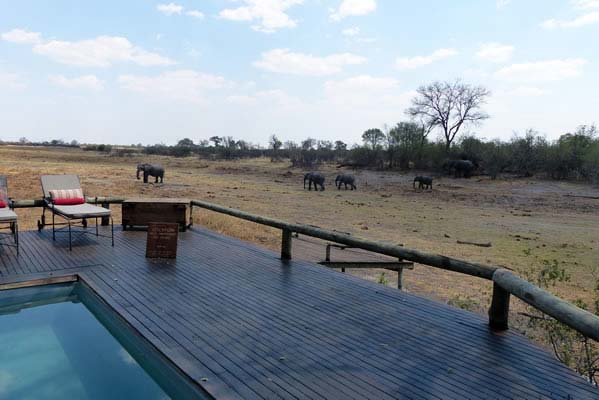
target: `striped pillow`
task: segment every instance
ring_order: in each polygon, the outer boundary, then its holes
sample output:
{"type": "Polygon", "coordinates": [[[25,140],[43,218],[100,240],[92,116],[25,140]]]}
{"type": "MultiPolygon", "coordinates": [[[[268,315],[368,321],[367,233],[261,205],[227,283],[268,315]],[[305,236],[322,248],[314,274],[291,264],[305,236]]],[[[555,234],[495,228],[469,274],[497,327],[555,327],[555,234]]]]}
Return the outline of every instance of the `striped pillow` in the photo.
{"type": "Polygon", "coordinates": [[[68,189],[66,190],[51,190],[49,191],[52,203],[56,205],[74,205],[81,204],[85,203],[85,199],[83,193],[81,189],[68,189]]]}

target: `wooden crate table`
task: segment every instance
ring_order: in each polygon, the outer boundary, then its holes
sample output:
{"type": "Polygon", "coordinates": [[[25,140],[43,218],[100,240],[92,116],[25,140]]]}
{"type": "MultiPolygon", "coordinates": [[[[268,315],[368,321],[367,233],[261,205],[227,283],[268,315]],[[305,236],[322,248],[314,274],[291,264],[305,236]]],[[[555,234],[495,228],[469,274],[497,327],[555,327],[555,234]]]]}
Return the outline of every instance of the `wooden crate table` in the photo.
{"type": "Polygon", "coordinates": [[[122,226],[124,231],[129,227],[147,227],[149,223],[175,223],[179,224],[180,230],[185,231],[188,226],[187,217],[187,209],[190,204],[189,199],[153,198],[133,198],[125,200],[122,204],[122,226]]]}

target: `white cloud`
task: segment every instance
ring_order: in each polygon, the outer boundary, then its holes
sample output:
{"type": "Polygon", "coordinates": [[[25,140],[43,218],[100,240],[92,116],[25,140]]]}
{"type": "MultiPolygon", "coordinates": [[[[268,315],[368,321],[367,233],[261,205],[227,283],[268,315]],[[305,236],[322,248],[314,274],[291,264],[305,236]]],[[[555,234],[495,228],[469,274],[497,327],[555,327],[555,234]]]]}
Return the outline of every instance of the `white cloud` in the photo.
{"type": "Polygon", "coordinates": [[[201,12],[198,10],[190,10],[185,13],[188,17],[189,16],[200,19],[204,19],[205,15],[201,12]]]}
{"type": "Polygon", "coordinates": [[[0,89],[21,89],[25,87],[25,83],[24,83],[19,75],[14,73],[5,73],[0,70],[0,89]]]}
{"type": "Polygon", "coordinates": [[[225,100],[228,103],[233,104],[246,105],[250,105],[254,104],[258,101],[257,100],[256,96],[250,95],[232,95],[227,97],[225,100]]]}
{"type": "MultiPolygon", "coordinates": [[[[569,20],[549,19],[544,21],[539,25],[545,29],[568,28],[576,28],[592,24],[599,23],[599,11],[592,11],[569,20]]],[[[599,0],[571,0],[570,3],[575,9],[586,10],[591,10],[599,8],[599,0]]]]}
{"type": "Polygon", "coordinates": [[[176,64],[175,62],[156,53],[150,52],[135,46],[127,39],[123,37],[109,36],[100,36],[94,39],[84,40],[74,42],[54,40],[45,43],[41,43],[34,46],[33,51],[37,54],[46,56],[57,62],[69,65],[84,67],[108,67],[116,63],[128,62],[132,62],[142,66],[164,66],[176,64]]]}
{"type": "Polygon", "coordinates": [[[240,0],[246,5],[235,8],[224,9],[218,14],[221,18],[234,21],[258,21],[252,27],[254,30],[267,33],[271,33],[283,28],[292,28],[297,26],[297,21],[290,18],[286,11],[293,6],[303,4],[303,0],[240,0]]]}
{"type": "Polygon", "coordinates": [[[297,109],[303,105],[302,101],[298,98],[290,95],[284,91],[279,89],[275,89],[273,90],[267,90],[255,92],[254,94],[248,95],[234,95],[227,97],[225,101],[230,104],[245,106],[254,106],[262,108],[266,107],[266,109],[272,109],[271,107],[275,106],[280,109],[282,108],[287,109],[297,109]]]}
{"type": "Polygon", "coordinates": [[[331,19],[335,21],[339,21],[346,17],[353,16],[360,16],[368,14],[376,10],[377,5],[375,0],[343,0],[339,6],[337,10],[332,10],[330,15],[331,19]]]}
{"type": "Polygon", "coordinates": [[[356,36],[360,34],[360,29],[357,27],[352,27],[354,28],[349,28],[342,30],[342,34],[346,36],[352,37],[356,36]]]}
{"type": "Polygon", "coordinates": [[[528,97],[537,97],[545,95],[549,93],[547,90],[536,87],[521,86],[507,92],[507,96],[528,97]]]}
{"type": "Polygon", "coordinates": [[[360,28],[356,27],[352,27],[352,28],[343,29],[341,32],[343,35],[351,39],[354,43],[368,44],[376,42],[376,39],[371,37],[364,37],[360,36],[361,31],[360,28]]]}
{"type": "Polygon", "coordinates": [[[331,96],[344,96],[348,94],[359,92],[361,93],[368,92],[377,92],[394,89],[398,88],[399,82],[393,78],[379,78],[368,75],[361,75],[353,77],[344,80],[330,81],[325,82],[325,92],[331,96]]]}
{"type": "MultiPolygon", "coordinates": [[[[69,65],[84,67],[107,67],[120,62],[132,62],[144,66],[162,66],[175,64],[175,62],[167,58],[135,46],[124,37],[110,36],[100,36],[94,39],[82,40],[73,42],[57,40],[44,41],[40,33],[36,32],[29,32],[19,29],[14,29],[1,35],[2,39],[16,43],[33,45],[33,53],[46,56],[57,62],[69,65]]],[[[161,36],[157,36],[158,41],[161,36]]]]}
{"type": "Polygon", "coordinates": [[[220,89],[228,87],[233,84],[222,77],[203,73],[192,70],[179,70],[167,72],[153,76],[129,75],[123,75],[119,76],[118,81],[122,88],[142,94],[153,100],[169,100],[196,102],[203,102],[203,95],[208,90],[220,89]]]}
{"type": "Polygon", "coordinates": [[[361,37],[356,39],[356,41],[360,43],[367,44],[373,43],[377,41],[377,39],[376,38],[368,37],[361,37]]]}
{"type": "Polygon", "coordinates": [[[413,69],[428,65],[441,60],[458,54],[458,51],[452,48],[443,48],[435,51],[431,54],[427,56],[418,56],[406,58],[397,58],[396,62],[396,66],[400,69],[413,69]]]}
{"type": "Polygon", "coordinates": [[[551,19],[544,21],[540,26],[546,29],[567,28],[576,28],[592,24],[599,23],[599,12],[591,12],[583,15],[571,20],[561,20],[551,19]]]}
{"type": "Polygon", "coordinates": [[[174,15],[176,14],[180,16],[183,10],[183,6],[174,3],[170,3],[168,4],[160,4],[156,7],[158,11],[168,16],[174,15]]]}
{"type": "Polygon", "coordinates": [[[511,0],[497,0],[496,3],[496,5],[497,9],[501,9],[506,7],[507,6],[511,3],[511,0]]]}
{"type": "Polygon", "coordinates": [[[377,124],[396,118],[397,111],[407,107],[415,92],[401,92],[398,80],[391,77],[375,77],[368,75],[360,75],[340,80],[328,80],[324,85],[325,96],[318,108],[322,110],[328,110],[329,115],[347,115],[355,126],[361,126],[365,123],[377,124]]]}
{"type": "Polygon", "coordinates": [[[571,3],[577,8],[586,9],[599,8],[599,0],[571,0],[571,3]]]}
{"type": "Polygon", "coordinates": [[[72,78],[67,78],[62,75],[53,75],[48,78],[53,84],[69,89],[85,89],[99,91],[103,90],[103,82],[94,75],[86,75],[78,77],[72,78]]]}
{"type": "Polygon", "coordinates": [[[341,80],[332,80],[325,82],[324,87],[325,93],[328,101],[334,104],[353,107],[359,105],[364,105],[370,107],[381,104],[387,107],[393,104],[398,104],[405,100],[403,96],[398,97],[399,82],[395,78],[385,77],[380,78],[367,75],[360,75],[341,80]]]}
{"type": "Polygon", "coordinates": [[[272,72],[288,74],[312,76],[322,76],[334,74],[340,72],[344,66],[362,64],[366,62],[366,58],[349,53],[341,53],[320,57],[309,54],[289,52],[289,49],[274,49],[267,52],[263,53],[261,59],[253,63],[254,67],[272,72]]]}
{"type": "Polygon", "coordinates": [[[36,44],[41,42],[41,34],[38,32],[31,32],[20,29],[13,29],[13,30],[1,34],[0,36],[3,40],[14,43],[21,44],[36,44]]]}
{"type": "Polygon", "coordinates": [[[552,60],[515,64],[498,70],[495,74],[496,78],[508,81],[537,82],[542,82],[557,81],[576,77],[581,75],[583,66],[588,62],[585,59],[578,58],[574,59],[552,60]]]}
{"type": "Polygon", "coordinates": [[[476,57],[483,60],[496,63],[500,63],[508,61],[511,57],[514,51],[514,47],[510,45],[504,45],[497,43],[487,43],[482,45],[481,45],[479,49],[476,54],[476,57]]]}

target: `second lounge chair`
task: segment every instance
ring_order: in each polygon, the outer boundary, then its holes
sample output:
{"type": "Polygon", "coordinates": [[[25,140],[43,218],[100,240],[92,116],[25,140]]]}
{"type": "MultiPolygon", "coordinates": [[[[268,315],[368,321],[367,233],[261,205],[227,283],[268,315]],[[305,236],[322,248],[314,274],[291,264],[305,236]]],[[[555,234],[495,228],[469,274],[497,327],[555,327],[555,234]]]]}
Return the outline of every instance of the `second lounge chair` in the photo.
{"type": "Polygon", "coordinates": [[[84,228],[75,232],[83,234],[88,233],[87,226],[87,220],[95,218],[96,222],[95,227],[95,236],[109,237],[98,233],[98,218],[109,217],[111,224],[111,236],[112,246],[114,246],[114,226],[111,211],[108,209],[87,203],[77,175],[68,175],[45,175],[41,176],[41,183],[44,199],[44,206],[41,221],[37,223],[40,230],[46,225],[45,218],[46,209],[50,210],[52,214],[53,241],[56,237],[56,233],[68,228],[69,240],[69,250],[72,250],[72,228],[75,226],[84,228]],[[64,219],[67,223],[55,223],[55,215],[64,219]],[[65,226],[62,228],[56,229],[56,226],[65,226]],[[80,221],[80,225],[75,224],[80,221]]]}

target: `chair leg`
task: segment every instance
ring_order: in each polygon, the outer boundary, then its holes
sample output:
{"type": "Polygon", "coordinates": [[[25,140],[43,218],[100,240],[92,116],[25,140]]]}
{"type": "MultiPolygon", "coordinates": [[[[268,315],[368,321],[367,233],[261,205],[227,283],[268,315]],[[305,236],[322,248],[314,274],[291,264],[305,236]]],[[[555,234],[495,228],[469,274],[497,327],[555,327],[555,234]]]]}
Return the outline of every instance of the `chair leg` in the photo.
{"type": "Polygon", "coordinates": [[[95,226],[96,236],[100,235],[99,234],[98,227],[98,219],[96,216],[95,221],[95,226]]]}
{"type": "Polygon", "coordinates": [[[69,238],[69,250],[72,251],[72,237],[71,224],[71,220],[68,220],[69,238]]]}
{"type": "Polygon", "coordinates": [[[17,255],[19,255],[19,237],[18,224],[19,223],[15,222],[15,240],[17,251],[17,255]]]}
{"type": "Polygon", "coordinates": [[[111,235],[112,247],[114,247],[114,224],[112,215],[110,216],[111,224],[111,235]]]}
{"type": "Polygon", "coordinates": [[[56,214],[52,213],[52,226],[53,240],[57,239],[55,237],[55,215],[56,214]]]}

